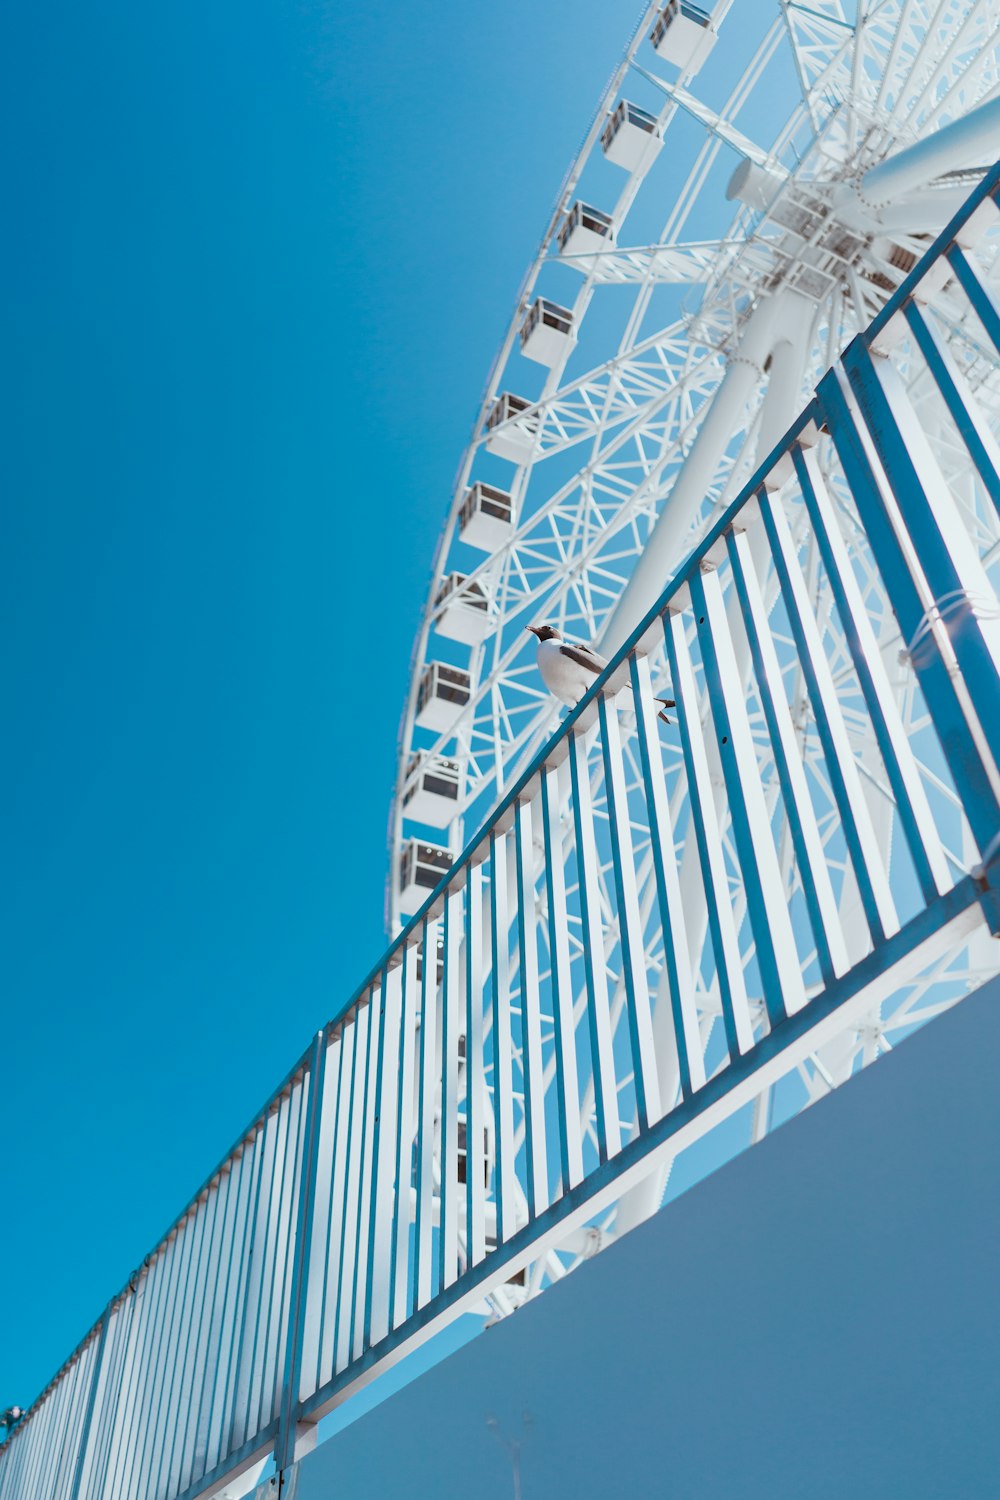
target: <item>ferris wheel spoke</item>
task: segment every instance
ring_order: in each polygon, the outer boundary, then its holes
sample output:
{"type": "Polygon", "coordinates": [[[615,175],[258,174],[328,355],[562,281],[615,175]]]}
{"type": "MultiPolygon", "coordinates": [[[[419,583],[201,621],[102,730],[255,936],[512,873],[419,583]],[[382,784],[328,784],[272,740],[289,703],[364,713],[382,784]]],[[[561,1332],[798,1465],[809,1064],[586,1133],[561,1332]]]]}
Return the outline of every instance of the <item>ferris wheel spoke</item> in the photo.
{"type": "Polygon", "coordinates": [[[829,112],[829,104],[821,109],[819,97],[831,76],[843,66],[843,59],[850,56],[854,42],[854,33],[839,4],[824,0],[819,4],[800,4],[795,0],[781,0],[781,13],[786,29],[803,103],[808,108],[814,128],[819,128],[829,112]]]}
{"type": "Polygon", "coordinates": [[[564,264],[590,276],[595,285],[641,283],[648,281],[655,284],[703,285],[716,266],[720,257],[741,248],[740,241],[715,240],[685,244],[661,244],[631,247],[615,247],[595,253],[561,257],[564,264]]]}
{"type": "MultiPolygon", "coordinates": [[[[732,147],[741,155],[760,166],[777,167],[771,155],[732,123],[726,112],[713,110],[684,88],[670,83],[648,70],[635,64],[636,71],[662,92],[665,97],[691,117],[722,144],[732,147]]],[[[779,23],[773,23],[770,34],[776,43],[779,23]]]]}
{"type": "MultiPolygon", "coordinates": [[[[496,427],[497,435],[529,427],[535,434],[536,448],[543,457],[579,439],[578,433],[615,422],[619,414],[622,421],[635,412],[644,397],[653,398],[676,379],[676,365],[690,354],[684,321],[653,332],[639,344],[612,357],[573,380],[551,390],[496,427]],[[549,441],[549,428],[555,428],[557,441],[549,441]]],[[[490,441],[488,432],[478,440],[485,445],[490,441]]]]}
{"type": "Polygon", "coordinates": [[[994,0],[990,0],[989,7],[982,19],[984,35],[981,39],[982,51],[971,60],[954,83],[955,98],[949,90],[945,90],[934,106],[926,111],[922,124],[925,130],[937,128],[944,115],[951,116],[966,112],[973,107],[991,101],[1000,90],[1000,63],[990,49],[990,43],[1000,27],[1000,18],[994,0]]]}
{"type": "Polygon", "coordinates": [[[974,27],[981,17],[960,0],[939,0],[936,10],[928,18],[926,29],[915,51],[909,67],[900,83],[900,94],[894,110],[903,131],[912,131],[914,124],[922,119],[938,85],[943,81],[951,83],[962,65],[958,55],[970,22],[974,27]]]}
{"type": "Polygon", "coordinates": [[[916,120],[924,122],[934,106],[951,96],[950,111],[954,109],[957,101],[951,85],[956,85],[959,89],[975,83],[977,70],[996,66],[989,56],[989,49],[983,50],[981,36],[984,20],[982,12],[966,6],[959,6],[954,13],[954,30],[950,41],[942,49],[939,37],[934,65],[912,104],[907,117],[907,125],[916,120]],[[971,77],[965,78],[966,67],[971,71],[971,77]]]}
{"type": "Polygon", "coordinates": [[[874,99],[874,108],[876,115],[887,115],[897,102],[900,59],[908,46],[912,48],[915,22],[918,18],[925,17],[926,7],[925,0],[896,0],[893,5],[886,7],[886,14],[889,28],[888,46],[883,39],[884,54],[878,76],[878,83],[874,99]]]}

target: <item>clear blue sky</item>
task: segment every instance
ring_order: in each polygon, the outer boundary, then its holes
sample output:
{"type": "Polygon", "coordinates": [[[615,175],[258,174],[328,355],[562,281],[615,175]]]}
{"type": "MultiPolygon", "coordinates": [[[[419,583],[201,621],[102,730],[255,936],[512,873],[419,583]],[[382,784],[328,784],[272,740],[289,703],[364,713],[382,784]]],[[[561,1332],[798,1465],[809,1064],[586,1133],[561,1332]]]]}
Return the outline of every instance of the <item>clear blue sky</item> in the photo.
{"type": "Polygon", "coordinates": [[[31,1400],[306,1043],[381,951],[386,822],[410,651],[455,470],[490,362],[562,177],[639,8],[635,0],[376,7],[179,0],[159,7],[96,1],[7,7],[0,28],[4,178],[0,600],[3,734],[0,740],[0,985],[4,1226],[0,1242],[0,1403],[31,1400]]]}

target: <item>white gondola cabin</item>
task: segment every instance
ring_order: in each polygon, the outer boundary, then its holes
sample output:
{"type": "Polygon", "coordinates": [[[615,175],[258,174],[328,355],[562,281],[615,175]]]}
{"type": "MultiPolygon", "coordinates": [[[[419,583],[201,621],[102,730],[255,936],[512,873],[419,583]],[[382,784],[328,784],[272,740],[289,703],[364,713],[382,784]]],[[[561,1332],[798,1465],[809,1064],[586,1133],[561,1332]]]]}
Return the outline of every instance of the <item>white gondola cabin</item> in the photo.
{"type": "Polygon", "coordinates": [[[446,872],[451,868],[454,858],[448,849],[411,838],[404,844],[401,854],[399,869],[399,899],[401,912],[411,916],[419,909],[446,872]]]}
{"type": "Polygon", "coordinates": [[[626,100],[620,100],[602,133],[601,142],[606,159],[630,172],[653,160],[662,146],[658,120],[655,116],[626,100]]]}
{"type": "Polygon", "coordinates": [[[695,72],[703,65],[717,38],[709,13],[689,0],[670,0],[660,13],[650,34],[650,39],[658,56],[685,72],[695,72]]]}
{"type": "Polygon", "coordinates": [[[460,766],[458,761],[440,757],[416,755],[411,758],[407,785],[403,795],[403,816],[434,828],[445,829],[454,819],[458,813],[460,786],[460,766]]]}
{"type": "Polygon", "coordinates": [[[471,675],[467,670],[432,660],[425,665],[418,688],[415,721],[419,727],[441,733],[451,729],[470,700],[472,692],[471,675]]]}
{"type": "Polygon", "coordinates": [[[569,256],[592,254],[614,247],[614,226],[612,217],[577,199],[567,214],[559,230],[558,239],[560,253],[569,256]]]}
{"type": "Polygon", "coordinates": [[[477,580],[467,582],[466,575],[455,572],[444,577],[435,600],[436,619],[435,626],[439,634],[470,646],[480,644],[491,632],[494,622],[489,606],[489,600],[483,584],[477,580]]]}
{"type": "Polygon", "coordinates": [[[571,311],[544,298],[538,297],[531,306],[520,331],[521,352],[529,359],[552,368],[560,363],[571,350],[576,341],[571,311]]]}
{"type": "Polygon", "coordinates": [[[536,410],[528,416],[521,415],[531,411],[533,403],[526,399],[507,392],[499,395],[490,412],[487,422],[486,449],[497,456],[518,464],[525,462],[530,456],[535,446],[539,428],[539,415],[536,410]]]}
{"type": "Polygon", "coordinates": [[[513,505],[510,493],[477,481],[468,490],[460,512],[459,525],[459,540],[480,550],[492,553],[504,546],[513,533],[513,505]]]}

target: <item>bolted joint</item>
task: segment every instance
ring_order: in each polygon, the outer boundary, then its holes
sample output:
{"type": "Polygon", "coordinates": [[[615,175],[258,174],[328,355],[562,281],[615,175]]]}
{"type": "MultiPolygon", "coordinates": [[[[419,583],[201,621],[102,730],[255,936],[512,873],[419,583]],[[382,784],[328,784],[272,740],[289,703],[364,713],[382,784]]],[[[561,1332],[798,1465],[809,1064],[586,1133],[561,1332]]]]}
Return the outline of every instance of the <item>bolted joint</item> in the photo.
{"type": "Polygon", "coordinates": [[[985,849],[983,861],[970,872],[979,892],[979,901],[992,936],[1000,938],[1000,832],[985,849]]]}

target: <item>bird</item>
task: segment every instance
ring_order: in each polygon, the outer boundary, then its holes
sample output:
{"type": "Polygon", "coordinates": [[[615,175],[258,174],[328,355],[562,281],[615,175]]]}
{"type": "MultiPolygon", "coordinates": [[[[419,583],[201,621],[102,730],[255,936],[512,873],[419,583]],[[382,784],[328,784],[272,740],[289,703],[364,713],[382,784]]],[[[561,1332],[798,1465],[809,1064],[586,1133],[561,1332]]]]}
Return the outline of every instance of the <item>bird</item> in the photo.
{"type": "MultiPolygon", "coordinates": [[[[559,629],[550,624],[526,626],[526,630],[537,637],[537,662],[543,681],[553,695],[568,706],[575,707],[608,665],[607,660],[586,644],[565,641],[559,629]]],[[[662,704],[664,709],[675,706],[675,700],[657,697],[656,702],[662,704]]],[[[625,686],[624,673],[620,683],[616,682],[617,673],[608,684],[611,688],[625,686]]],[[[657,716],[668,724],[672,722],[662,710],[657,716]]]]}

